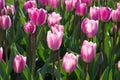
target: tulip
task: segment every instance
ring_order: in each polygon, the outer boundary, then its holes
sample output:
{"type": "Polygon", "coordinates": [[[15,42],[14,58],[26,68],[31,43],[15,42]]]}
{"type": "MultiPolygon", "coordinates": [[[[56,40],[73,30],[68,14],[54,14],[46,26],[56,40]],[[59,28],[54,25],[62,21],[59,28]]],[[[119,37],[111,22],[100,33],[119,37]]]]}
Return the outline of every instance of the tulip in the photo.
{"type": "Polygon", "coordinates": [[[19,54],[20,55],[16,55],[14,59],[13,68],[16,73],[20,73],[24,70],[26,63],[26,57],[23,56],[19,54]]]}
{"type": "Polygon", "coordinates": [[[27,13],[28,11],[28,9],[35,8],[36,8],[36,4],[37,6],[36,1],[32,0],[25,2],[24,5],[24,9],[27,13]]]}
{"type": "Polygon", "coordinates": [[[0,47],[0,63],[2,61],[3,55],[3,49],[4,48],[0,47]]]}
{"type": "Polygon", "coordinates": [[[1,9],[1,15],[6,15],[7,13],[7,9],[4,7],[5,8],[1,9]]]}
{"type": "Polygon", "coordinates": [[[120,70],[120,59],[117,63],[117,68],[119,72],[120,70]]]}
{"type": "Polygon", "coordinates": [[[112,28],[112,32],[115,33],[117,32],[117,25],[114,25],[112,28]]]}
{"type": "Polygon", "coordinates": [[[48,0],[39,0],[39,4],[44,5],[48,5],[48,0]]]}
{"type": "Polygon", "coordinates": [[[100,7],[99,12],[99,16],[101,21],[106,22],[110,20],[111,16],[112,9],[111,9],[107,7],[100,7]]]}
{"type": "Polygon", "coordinates": [[[67,10],[72,11],[76,5],[77,1],[78,0],[65,0],[64,3],[65,1],[66,8],[67,10]]]}
{"type": "Polygon", "coordinates": [[[60,0],[48,0],[48,2],[51,8],[57,8],[59,6],[60,0]]]}
{"type": "Polygon", "coordinates": [[[117,10],[112,10],[111,16],[113,21],[116,22],[120,21],[120,10],[116,9],[117,10]]]}
{"type": "Polygon", "coordinates": [[[67,72],[68,73],[73,72],[76,67],[78,63],[78,57],[71,53],[70,54],[66,53],[63,58],[62,61],[62,66],[63,70],[67,72]]]}
{"type": "Polygon", "coordinates": [[[120,3],[117,3],[117,9],[119,9],[120,11],[120,3]]]}
{"type": "Polygon", "coordinates": [[[30,21],[24,24],[24,31],[29,34],[31,34],[35,32],[36,30],[36,26],[30,21]]]}
{"type": "Polygon", "coordinates": [[[62,31],[58,31],[57,29],[55,30],[54,28],[53,32],[49,31],[47,33],[47,42],[48,46],[51,50],[55,51],[59,49],[62,43],[63,33],[62,31]]]}
{"type": "Polygon", "coordinates": [[[82,16],[84,16],[86,13],[87,8],[86,3],[77,3],[76,8],[76,14],[82,16]]]}
{"type": "Polygon", "coordinates": [[[42,8],[38,9],[34,8],[28,10],[30,20],[36,25],[38,26],[41,25],[45,24],[47,16],[47,11],[42,8]]]}
{"type": "Polygon", "coordinates": [[[51,27],[53,33],[54,32],[58,32],[62,31],[64,34],[64,26],[63,25],[59,25],[55,24],[57,25],[51,27]]]}
{"type": "Polygon", "coordinates": [[[90,9],[89,13],[90,19],[99,20],[99,7],[93,6],[94,7],[90,7],[90,9]]]}
{"type": "Polygon", "coordinates": [[[15,7],[12,5],[8,6],[7,7],[7,13],[11,15],[14,15],[15,11],[15,7]]]}
{"type": "Polygon", "coordinates": [[[92,0],[81,0],[82,3],[86,3],[88,6],[90,4],[92,0]]]}
{"type": "Polygon", "coordinates": [[[53,13],[49,14],[48,19],[48,23],[49,27],[56,25],[54,24],[59,24],[61,19],[62,19],[62,18],[59,13],[51,12],[53,13]]]}
{"type": "Polygon", "coordinates": [[[0,10],[4,8],[5,6],[5,0],[0,0],[0,10]]]}
{"type": "Polygon", "coordinates": [[[86,18],[82,21],[81,28],[84,33],[85,33],[88,38],[92,38],[92,37],[96,36],[96,35],[98,31],[98,26],[99,22],[94,20],[90,20],[87,18],[86,18]]]}
{"type": "Polygon", "coordinates": [[[91,62],[93,60],[96,53],[96,43],[90,42],[89,42],[86,40],[84,40],[84,41],[81,48],[81,54],[80,54],[83,61],[87,63],[91,62]]]}
{"type": "Polygon", "coordinates": [[[4,30],[7,29],[9,29],[11,25],[11,21],[10,16],[4,15],[0,18],[2,19],[1,25],[4,30]]]}

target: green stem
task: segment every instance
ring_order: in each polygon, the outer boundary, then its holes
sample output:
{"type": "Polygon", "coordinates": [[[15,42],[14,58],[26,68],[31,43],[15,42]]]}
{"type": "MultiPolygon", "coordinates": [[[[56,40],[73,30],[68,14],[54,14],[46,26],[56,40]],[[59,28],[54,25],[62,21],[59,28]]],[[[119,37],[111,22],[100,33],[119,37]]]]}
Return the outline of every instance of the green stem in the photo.
{"type": "Polygon", "coordinates": [[[6,63],[8,64],[8,57],[7,50],[8,52],[7,45],[7,37],[6,30],[4,30],[4,47],[5,51],[4,49],[6,63]]]}
{"type": "Polygon", "coordinates": [[[52,71],[52,80],[54,80],[54,71],[55,73],[54,69],[55,71],[54,65],[55,67],[55,51],[53,54],[53,60],[52,71]]]}
{"type": "Polygon", "coordinates": [[[84,72],[84,80],[86,80],[87,73],[88,69],[88,63],[85,63],[84,72]]]}
{"type": "Polygon", "coordinates": [[[16,78],[16,80],[20,80],[20,75],[21,74],[17,73],[16,78]]]}
{"type": "Polygon", "coordinates": [[[66,80],[68,80],[69,73],[66,73],[66,80]]]}
{"type": "Polygon", "coordinates": [[[102,43],[103,49],[102,47],[103,53],[104,54],[105,47],[104,46],[105,33],[105,22],[103,22],[102,31],[102,41],[103,45],[102,43]]]}

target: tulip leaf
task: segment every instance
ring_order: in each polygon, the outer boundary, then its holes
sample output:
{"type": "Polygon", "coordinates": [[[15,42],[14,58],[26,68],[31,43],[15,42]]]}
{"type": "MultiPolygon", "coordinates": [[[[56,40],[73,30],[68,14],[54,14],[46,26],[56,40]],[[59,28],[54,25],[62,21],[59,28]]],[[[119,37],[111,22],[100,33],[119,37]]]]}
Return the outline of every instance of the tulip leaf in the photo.
{"type": "Polygon", "coordinates": [[[100,80],[108,80],[109,72],[109,67],[107,67],[104,71],[101,77],[100,76],[100,80]]]}

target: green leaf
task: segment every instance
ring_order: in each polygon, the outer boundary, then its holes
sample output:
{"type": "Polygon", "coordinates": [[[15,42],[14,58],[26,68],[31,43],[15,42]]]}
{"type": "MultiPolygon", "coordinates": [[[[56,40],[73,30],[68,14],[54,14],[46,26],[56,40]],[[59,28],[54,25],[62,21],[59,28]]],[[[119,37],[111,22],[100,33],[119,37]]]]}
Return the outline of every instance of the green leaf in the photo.
{"type": "Polygon", "coordinates": [[[31,76],[28,66],[26,66],[23,72],[23,74],[25,78],[25,80],[31,80],[31,76]]]}
{"type": "Polygon", "coordinates": [[[7,70],[6,72],[7,66],[6,64],[3,59],[1,63],[0,61],[0,75],[1,77],[5,77],[7,70]]]}
{"type": "Polygon", "coordinates": [[[108,80],[109,74],[109,67],[107,67],[104,71],[101,77],[100,76],[100,80],[108,80]]]}
{"type": "Polygon", "coordinates": [[[113,75],[112,68],[109,73],[109,79],[107,80],[112,80],[113,78],[112,79],[113,75]]]}

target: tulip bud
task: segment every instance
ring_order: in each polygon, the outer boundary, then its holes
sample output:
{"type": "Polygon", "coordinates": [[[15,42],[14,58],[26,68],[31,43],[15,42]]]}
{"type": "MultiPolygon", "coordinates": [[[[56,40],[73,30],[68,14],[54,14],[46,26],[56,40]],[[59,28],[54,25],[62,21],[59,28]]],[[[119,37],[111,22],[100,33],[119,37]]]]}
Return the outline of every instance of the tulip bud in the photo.
{"type": "Polygon", "coordinates": [[[0,9],[3,9],[5,6],[5,0],[0,0],[0,9]]]}
{"type": "Polygon", "coordinates": [[[100,65],[103,61],[103,54],[104,53],[100,52],[98,60],[98,61],[100,65]]]}
{"type": "Polygon", "coordinates": [[[24,70],[26,63],[26,57],[25,57],[21,55],[16,55],[14,59],[13,68],[16,73],[20,73],[24,70]]]}
{"type": "Polygon", "coordinates": [[[2,61],[3,55],[3,49],[4,48],[0,47],[0,63],[2,61]]]}
{"type": "Polygon", "coordinates": [[[80,54],[83,61],[87,63],[91,62],[93,60],[96,53],[96,43],[90,42],[89,42],[86,40],[84,40],[84,41],[81,48],[81,54],[80,54]]]}
{"type": "Polygon", "coordinates": [[[44,5],[48,5],[48,0],[39,0],[39,4],[44,5]]]}
{"type": "Polygon", "coordinates": [[[31,34],[35,32],[36,30],[36,26],[30,21],[24,24],[24,31],[29,34],[31,34]]]}
{"type": "Polygon", "coordinates": [[[27,13],[28,11],[28,9],[35,8],[36,8],[36,4],[37,6],[36,1],[32,0],[25,2],[24,5],[24,9],[27,13]]]}
{"type": "Polygon", "coordinates": [[[36,25],[38,26],[41,25],[45,24],[47,16],[47,11],[42,8],[40,9],[33,8],[28,10],[30,20],[36,25]]]}
{"type": "Polygon", "coordinates": [[[57,8],[59,6],[60,0],[48,0],[48,2],[51,8],[57,8]]]}
{"type": "Polygon", "coordinates": [[[100,7],[99,12],[99,14],[100,20],[106,22],[110,20],[111,16],[112,9],[111,9],[107,7],[100,7]]]}
{"type": "Polygon", "coordinates": [[[82,3],[86,3],[88,6],[90,4],[92,0],[81,0],[82,3]]]}
{"type": "Polygon", "coordinates": [[[85,33],[88,38],[92,38],[92,37],[96,36],[96,35],[98,31],[98,26],[99,22],[94,20],[90,20],[87,18],[86,18],[82,21],[81,28],[84,33],[85,33]]]}
{"type": "Polygon", "coordinates": [[[116,22],[120,21],[120,10],[118,9],[114,10],[112,10],[111,16],[113,21],[116,22]]]}
{"type": "Polygon", "coordinates": [[[86,3],[77,3],[76,8],[76,14],[82,16],[84,16],[86,13],[87,8],[86,3]]]}
{"type": "Polygon", "coordinates": [[[63,70],[67,72],[68,73],[73,72],[76,67],[78,63],[78,57],[71,53],[70,54],[66,53],[63,58],[62,61],[62,66],[63,70]]]}
{"type": "Polygon", "coordinates": [[[117,25],[114,25],[112,28],[112,32],[115,33],[117,32],[117,25]]]}
{"type": "Polygon", "coordinates": [[[11,15],[14,15],[15,11],[15,7],[12,5],[8,6],[7,7],[7,13],[11,15]]]}
{"type": "Polygon", "coordinates": [[[4,15],[3,14],[2,19],[1,25],[3,29],[9,29],[11,25],[11,21],[10,16],[4,15]]]}
{"type": "Polygon", "coordinates": [[[119,72],[120,70],[120,59],[117,63],[117,68],[119,72]]]}
{"type": "Polygon", "coordinates": [[[90,7],[90,12],[89,13],[90,19],[99,20],[99,7],[93,6],[95,7],[90,7]]]}
{"type": "Polygon", "coordinates": [[[58,50],[60,47],[62,43],[63,33],[62,31],[58,31],[57,29],[52,32],[50,31],[47,32],[47,41],[48,47],[54,51],[58,50]]]}
{"type": "Polygon", "coordinates": [[[54,24],[59,24],[59,23],[62,18],[59,13],[52,12],[52,14],[49,14],[48,19],[48,23],[49,27],[56,25],[54,24]]]}
{"type": "Polygon", "coordinates": [[[77,1],[78,0],[65,0],[66,9],[70,11],[72,11],[76,5],[77,1]]]}
{"type": "Polygon", "coordinates": [[[1,9],[1,15],[6,15],[7,13],[7,9],[4,7],[5,8],[1,9]]]}

